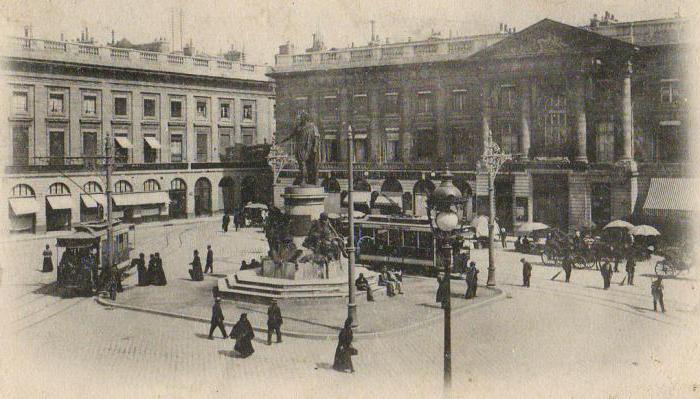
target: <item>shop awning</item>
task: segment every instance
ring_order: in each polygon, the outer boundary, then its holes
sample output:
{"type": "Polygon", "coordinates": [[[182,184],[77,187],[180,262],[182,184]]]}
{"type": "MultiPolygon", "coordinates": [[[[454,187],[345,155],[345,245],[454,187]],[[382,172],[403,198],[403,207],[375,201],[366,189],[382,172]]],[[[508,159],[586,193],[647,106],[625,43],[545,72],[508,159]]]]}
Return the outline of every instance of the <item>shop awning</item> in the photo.
{"type": "Polygon", "coordinates": [[[116,206],[133,206],[153,204],[160,204],[169,203],[169,197],[167,192],[161,191],[155,191],[153,192],[132,193],[116,194],[113,196],[113,200],[116,206]]]}
{"type": "Polygon", "coordinates": [[[90,208],[97,208],[98,204],[106,208],[106,194],[100,193],[93,193],[91,194],[81,194],[81,200],[85,206],[85,207],[90,208]]]}
{"type": "Polygon", "coordinates": [[[61,196],[47,196],[46,198],[51,208],[55,210],[64,209],[71,209],[72,205],[71,196],[69,195],[65,195],[61,196]]]}
{"type": "Polygon", "coordinates": [[[655,215],[671,212],[689,213],[700,211],[700,205],[698,202],[698,195],[700,192],[697,188],[700,183],[700,179],[688,178],[651,178],[649,189],[643,208],[643,212],[650,214],[655,215]]]}
{"type": "Polygon", "coordinates": [[[13,213],[18,216],[23,215],[34,214],[38,212],[39,206],[37,200],[33,197],[27,197],[25,198],[9,198],[9,204],[13,213]]]}
{"type": "MultiPolygon", "coordinates": [[[[352,196],[353,194],[353,203],[358,204],[356,203],[360,203],[369,204],[371,196],[371,192],[363,192],[353,191],[352,196]]],[[[343,200],[343,206],[347,206],[348,202],[347,195],[343,200]]]]}
{"type": "Polygon", "coordinates": [[[150,137],[146,136],[147,137],[144,137],[145,142],[153,149],[161,149],[161,145],[158,140],[154,137],[150,137]]]}
{"type": "Polygon", "coordinates": [[[400,195],[395,197],[388,196],[382,195],[381,194],[376,198],[375,203],[375,205],[396,205],[400,207],[402,206],[402,199],[400,195]]]}
{"type": "Polygon", "coordinates": [[[132,149],[134,147],[133,146],[129,140],[125,137],[114,137],[115,140],[120,147],[128,149],[132,149]]]}

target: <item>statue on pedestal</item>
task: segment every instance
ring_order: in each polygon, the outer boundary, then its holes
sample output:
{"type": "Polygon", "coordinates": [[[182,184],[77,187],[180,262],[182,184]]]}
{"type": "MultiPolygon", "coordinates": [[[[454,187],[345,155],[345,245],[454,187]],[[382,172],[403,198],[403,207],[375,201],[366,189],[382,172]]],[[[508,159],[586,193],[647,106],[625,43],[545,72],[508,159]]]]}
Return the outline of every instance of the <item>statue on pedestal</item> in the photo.
{"type": "Polygon", "coordinates": [[[299,255],[300,251],[293,242],[290,229],[291,218],[276,207],[271,205],[269,212],[264,228],[265,235],[268,242],[269,248],[268,256],[278,265],[285,262],[294,262],[299,255]]]}
{"type": "Polygon", "coordinates": [[[302,186],[307,185],[317,186],[318,182],[318,166],[320,159],[320,136],[317,127],[310,119],[309,115],[305,112],[301,111],[298,116],[298,122],[293,132],[287,137],[282,140],[279,144],[285,143],[293,138],[295,145],[295,156],[299,169],[299,175],[302,186]]]}
{"type": "Polygon", "coordinates": [[[332,227],[326,213],[321,213],[320,218],[311,225],[309,232],[303,244],[304,247],[310,249],[314,254],[316,259],[320,260],[326,264],[332,260],[336,260],[340,259],[341,254],[345,255],[344,250],[344,243],[343,239],[332,227]]]}

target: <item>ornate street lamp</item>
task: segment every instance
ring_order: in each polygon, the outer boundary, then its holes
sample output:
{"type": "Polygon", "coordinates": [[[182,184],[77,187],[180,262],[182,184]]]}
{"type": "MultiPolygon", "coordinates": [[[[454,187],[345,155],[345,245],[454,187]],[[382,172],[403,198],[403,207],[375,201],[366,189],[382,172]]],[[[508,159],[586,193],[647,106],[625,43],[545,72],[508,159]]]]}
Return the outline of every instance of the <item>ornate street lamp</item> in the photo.
{"type": "Polygon", "coordinates": [[[489,245],[488,249],[489,261],[487,282],[487,286],[495,286],[495,273],[494,250],[493,244],[494,240],[495,208],[494,181],[499,170],[504,163],[512,159],[512,155],[504,153],[498,145],[492,139],[491,131],[489,134],[489,139],[485,146],[482,158],[479,162],[478,169],[484,171],[488,174],[489,213],[489,245]]]}
{"type": "Polygon", "coordinates": [[[459,189],[452,184],[453,175],[448,171],[441,175],[441,183],[433,192],[428,199],[427,207],[430,226],[435,238],[436,246],[442,250],[447,298],[444,308],[444,377],[445,395],[448,397],[451,383],[451,316],[450,283],[452,256],[452,250],[451,241],[455,234],[463,230],[462,222],[463,208],[465,201],[459,189]]]}
{"type": "Polygon", "coordinates": [[[283,148],[276,144],[275,138],[273,137],[271,146],[270,151],[267,157],[267,161],[273,172],[273,186],[278,182],[279,175],[284,168],[288,165],[297,163],[296,161],[285,152],[283,148]]]}

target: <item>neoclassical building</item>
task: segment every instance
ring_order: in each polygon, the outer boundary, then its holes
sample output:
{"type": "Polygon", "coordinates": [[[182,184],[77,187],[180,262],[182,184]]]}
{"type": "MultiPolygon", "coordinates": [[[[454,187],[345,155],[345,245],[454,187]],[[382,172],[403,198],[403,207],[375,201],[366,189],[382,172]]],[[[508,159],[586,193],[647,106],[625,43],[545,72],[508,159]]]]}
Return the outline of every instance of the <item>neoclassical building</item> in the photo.
{"type": "MultiPolygon", "coordinates": [[[[690,176],[685,167],[688,161],[688,106],[685,95],[687,44],[684,34],[687,20],[677,18],[646,21],[625,22],[592,20],[591,26],[576,27],[545,19],[521,31],[503,31],[496,34],[389,44],[372,43],[368,46],[326,50],[317,45],[303,53],[294,53],[289,46],[282,46],[271,75],[277,83],[277,134],[282,138],[292,130],[298,110],[308,111],[321,132],[324,185],[331,194],[328,207],[339,210],[344,205],[348,130],[352,127],[356,176],[357,204],[382,211],[384,207],[399,207],[405,212],[424,215],[426,195],[439,183],[438,172],[448,166],[462,192],[472,199],[467,210],[471,214],[487,214],[487,176],[478,166],[485,142],[491,138],[514,160],[504,165],[495,181],[497,218],[508,230],[525,221],[539,221],[566,229],[600,226],[613,219],[643,220],[657,225],[687,219],[690,176]]],[[[291,180],[291,174],[282,172],[282,185],[291,180]]]]}
{"type": "Polygon", "coordinates": [[[2,213],[11,232],[35,232],[70,229],[72,224],[101,218],[106,204],[104,170],[93,157],[104,156],[108,137],[115,150],[116,169],[112,179],[115,215],[134,222],[201,216],[232,209],[248,201],[266,201],[269,197],[269,169],[264,159],[246,161],[229,155],[247,147],[269,143],[274,133],[274,87],[265,67],[219,58],[94,45],[90,43],[42,40],[24,37],[6,39],[1,53],[3,89],[7,106],[3,107],[4,160],[2,213]]]}

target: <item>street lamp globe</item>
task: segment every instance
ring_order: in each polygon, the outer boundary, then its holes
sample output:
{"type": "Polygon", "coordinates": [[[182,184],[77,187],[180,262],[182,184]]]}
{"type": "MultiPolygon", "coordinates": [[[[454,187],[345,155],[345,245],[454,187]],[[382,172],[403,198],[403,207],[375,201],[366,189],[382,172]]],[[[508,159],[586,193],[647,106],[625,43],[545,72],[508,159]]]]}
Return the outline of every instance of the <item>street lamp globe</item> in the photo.
{"type": "Polygon", "coordinates": [[[436,215],[435,222],[438,228],[442,231],[447,233],[451,232],[457,228],[459,224],[459,218],[457,214],[451,210],[447,210],[449,211],[440,212],[436,215]]]}

